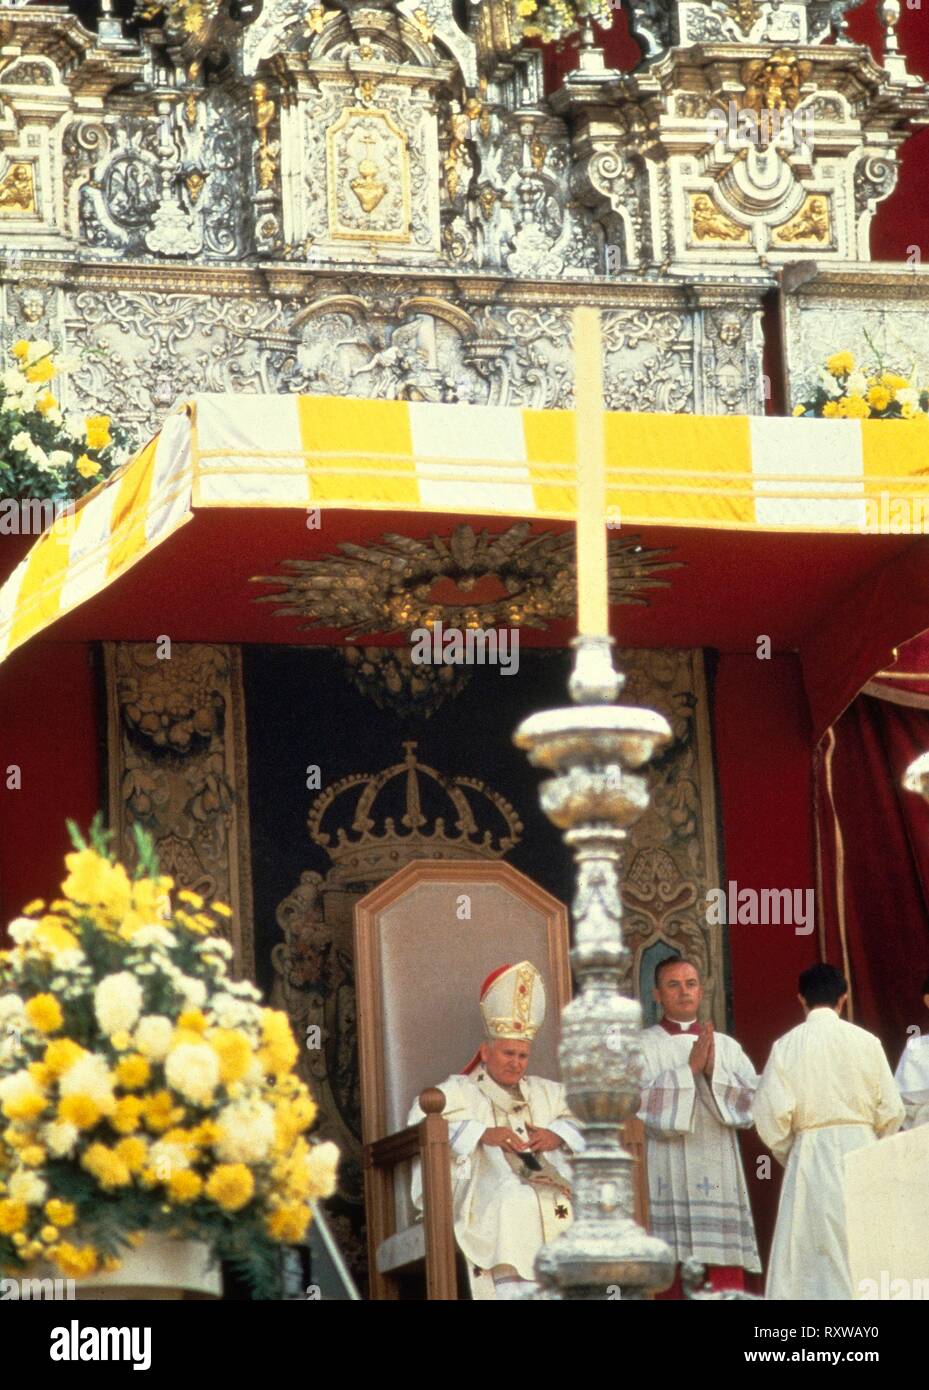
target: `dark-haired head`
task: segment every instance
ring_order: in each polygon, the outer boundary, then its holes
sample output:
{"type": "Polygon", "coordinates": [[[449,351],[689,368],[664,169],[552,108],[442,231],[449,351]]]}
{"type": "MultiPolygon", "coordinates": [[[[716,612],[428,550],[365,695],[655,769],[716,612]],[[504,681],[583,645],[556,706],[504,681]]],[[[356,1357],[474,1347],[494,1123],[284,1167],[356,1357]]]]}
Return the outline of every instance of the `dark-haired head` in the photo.
{"type": "Polygon", "coordinates": [[[809,1008],[824,1006],[835,1007],[841,997],[848,993],[848,984],[841,972],[834,966],[824,963],[819,963],[808,968],[800,974],[798,986],[799,993],[809,1008]]]}

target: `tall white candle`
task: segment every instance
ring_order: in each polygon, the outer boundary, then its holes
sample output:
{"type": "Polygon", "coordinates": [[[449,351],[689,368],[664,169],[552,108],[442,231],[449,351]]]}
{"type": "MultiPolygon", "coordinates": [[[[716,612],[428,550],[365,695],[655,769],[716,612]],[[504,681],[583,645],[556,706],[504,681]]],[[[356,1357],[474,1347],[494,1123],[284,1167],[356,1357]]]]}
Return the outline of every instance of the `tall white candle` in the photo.
{"type": "Polygon", "coordinates": [[[608,587],[608,563],[606,515],[605,444],[603,409],[602,337],[599,310],[584,306],[573,311],[577,469],[577,519],[578,629],[582,635],[609,636],[608,587]]]}

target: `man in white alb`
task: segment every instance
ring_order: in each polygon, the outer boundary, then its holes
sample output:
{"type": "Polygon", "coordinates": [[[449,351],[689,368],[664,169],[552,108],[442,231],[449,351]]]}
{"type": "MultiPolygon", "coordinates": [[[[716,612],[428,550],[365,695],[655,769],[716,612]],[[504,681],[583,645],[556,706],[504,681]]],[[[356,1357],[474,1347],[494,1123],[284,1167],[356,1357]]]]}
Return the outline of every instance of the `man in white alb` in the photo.
{"type": "MultiPolygon", "coordinates": [[[[736,1130],[752,1125],[752,1097],[758,1080],[751,1062],[735,1040],[696,1020],[703,992],[699,969],[689,961],[671,957],[657,967],[653,994],[663,1011],[661,1022],[642,1033],[643,1075],[640,1117],[645,1124],[651,1230],[669,1245],[678,1264],[692,1256],[708,1267],[709,1283],[716,1290],[745,1288],[744,1272],[760,1273],[761,1268],[736,1130]]],[[[680,1272],[665,1297],[680,1297],[680,1272]]]]}
{"type": "MultiPolygon", "coordinates": [[[[929,1122],[929,1034],[914,1035],[909,1039],[898,1064],[895,1079],[906,1109],[905,1129],[912,1129],[929,1122]]],[[[929,1010],[929,974],[922,985],[923,1003],[929,1010]]]]}
{"type": "Polygon", "coordinates": [[[904,1117],[904,1108],[879,1039],[867,1031],[840,1018],[847,999],[847,982],[836,968],[823,962],[804,971],[799,977],[799,998],[807,1018],[774,1044],[756,1093],[754,1110],[757,1133],[780,1163],[786,1164],[766,1286],[768,1300],[847,1300],[853,1297],[848,1261],[844,1193],[844,1155],[897,1130],[904,1117]]]}
{"type": "MultiPolygon", "coordinates": [[[[452,1167],[454,1226],[457,1243],[468,1261],[472,1294],[475,1299],[511,1299],[534,1292],[534,1260],[541,1246],[569,1226],[571,1219],[569,1154],[585,1147],[577,1123],[567,1108],[562,1084],[526,1074],[531,1045],[545,1018],[545,993],[541,975],[528,960],[492,971],[481,988],[480,1007],[487,1039],[463,1072],[438,1083],[447,1101],[442,1115],[448,1120],[452,1167]]],[[[411,1109],[408,1124],[418,1124],[424,1116],[417,1102],[411,1109]]],[[[421,1180],[416,1176],[413,1187],[413,1202],[421,1205],[421,1180]]]]}

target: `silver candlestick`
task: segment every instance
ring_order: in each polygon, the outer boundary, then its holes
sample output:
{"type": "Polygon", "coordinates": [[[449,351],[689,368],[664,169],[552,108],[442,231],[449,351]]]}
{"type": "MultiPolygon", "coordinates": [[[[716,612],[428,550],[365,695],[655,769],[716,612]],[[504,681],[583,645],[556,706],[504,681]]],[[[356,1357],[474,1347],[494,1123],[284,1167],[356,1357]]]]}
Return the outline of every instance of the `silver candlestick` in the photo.
{"type": "Polygon", "coordinates": [[[620,1128],[639,1108],[641,1007],[621,989],[630,956],[622,935],[619,869],[627,828],[641,815],[650,800],[645,779],[638,771],[671,736],[667,721],[654,711],[612,704],[625,681],[613,666],[610,637],[578,637],[575,664],[569,687],[574,706],[539,713],[522,722],[513,739],[535,765],[555,773],[540,789],[540,802],[548,818],[561,829],[577,863],[572,960],[579,992],[563,1012],[560,1062],[569,1106],[580,1124],[587,1148],[572,1159],[574,1220],[570,1228],[540,1251],[535,1267],[543,1297],[569,1299],[640,1298],[670,1285],[674,1261],[666,1244],[643,1231],[634,1220],[633,1158],[621,1144],[620,1128]]]}

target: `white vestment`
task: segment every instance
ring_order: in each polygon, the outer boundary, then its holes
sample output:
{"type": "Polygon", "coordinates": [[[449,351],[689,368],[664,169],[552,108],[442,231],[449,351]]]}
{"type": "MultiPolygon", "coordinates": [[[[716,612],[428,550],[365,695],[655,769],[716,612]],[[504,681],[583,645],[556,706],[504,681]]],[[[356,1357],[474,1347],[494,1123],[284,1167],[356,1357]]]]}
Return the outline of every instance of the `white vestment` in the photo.
{"type": "Polygon", "coordinates": [[[814,1007],[803,1022],[774,1044],[755,1097],[755,1124],[760,1137],[785,1169],[766,1288],[767,1299],[836,1300],[853,1298],[848,1262],[844,1199],[844,1155],[900,1128],[905,1111],[879,1039],[867,1031],[843,1020],[830,1007],[814,1007]]]}
{"type": "Polygon", "coordinates": [[[669,1034],[660,1024],[647,1029],[642,1036],[643,1076],[640,1116],[645,1125],[651,1230],[670,1246],[677,1263],[692,1256],[710,1266],[739,1266],[754,1273],[761,1270],[736,1130],[752,1125],[752,1099],[758,1076],[742,1048],[730,1036],[715,1032],[715,1057],[712,1083],[692,1072],[688,1060],[697,1035],[685,1033],[669,1034]]]}
{"type": "MultiPolygon", "coordinates": [[[[439,1085],[447,1101],[442,1113],[448,1123],[452,1166],[454,1224],[456,1240],[471,1266],[472,1286],[476,1272],[504,1271],[534,1281],[534,1260],[541,1246],[571,1223],[570,1170],[566,1151],[578,1152],[585,1146],[577,1123],[567,1108],[562,1084],[533,1076],[523,1077],[516,1094],[496,1084],[482,1067],[470,1075],[453,1075],[439,1085]],[[541,1175],[529,1172],[515,1154],[497,1146],[483,1146],[480,1141],[486,1128],[509,1127],[524,1141],[528,1124],[552,1130],[568,1147],[536,1155],[545,1170],[541,1175]]],[[[413,1202],[421,1208],[421,1174],[417,1163],[413,1179],[413,1202]]],[[[421,1123],[424,1116],[417,1102],[410,1111],[409,1124],[421,1123]]]]}
{"type": "Polygon", "coordinates": [[[929,1034],[910,1038],[900,1059],[895,1076],[895,1080],[904,1103],[906,1111],[905,1128],[910,1129],[929,1122],[929,1034]]]}

